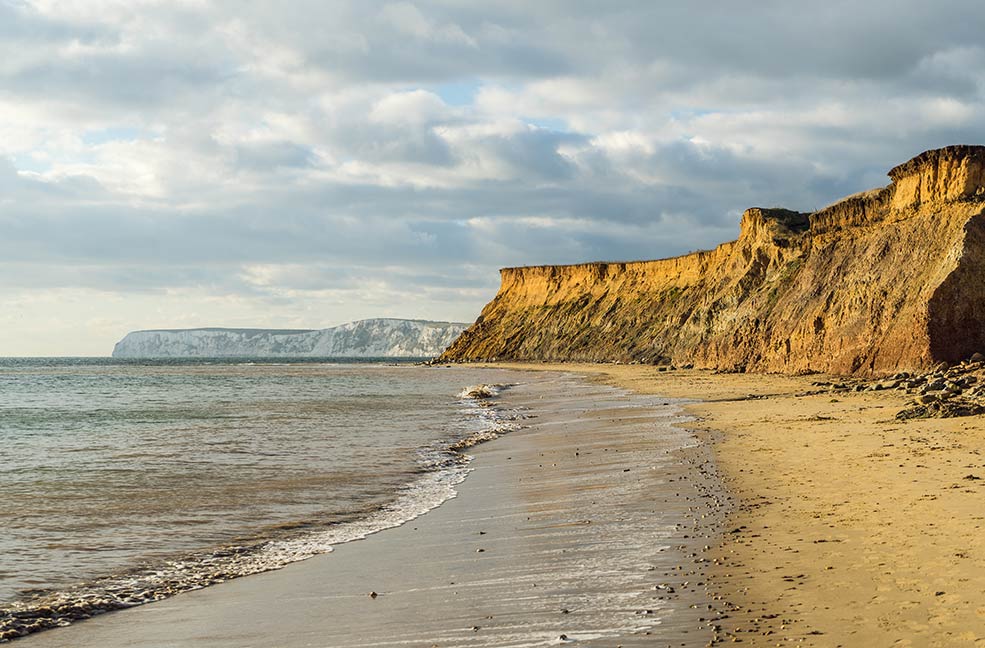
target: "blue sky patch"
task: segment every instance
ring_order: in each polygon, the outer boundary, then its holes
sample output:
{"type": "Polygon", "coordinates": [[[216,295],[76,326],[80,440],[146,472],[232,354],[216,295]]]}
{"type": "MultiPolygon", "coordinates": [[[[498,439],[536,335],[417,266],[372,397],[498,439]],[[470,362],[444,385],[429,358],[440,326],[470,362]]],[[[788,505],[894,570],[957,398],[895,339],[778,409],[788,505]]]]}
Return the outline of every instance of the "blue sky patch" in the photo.
{"type": "Polygon", "coordinates": [[[474,101],[475,96],[482,84],[476,80],[473,81],[442,84],[429,89],[441,98],[446,104],[454,106],[464,106],[471,105],[474,101]]]}

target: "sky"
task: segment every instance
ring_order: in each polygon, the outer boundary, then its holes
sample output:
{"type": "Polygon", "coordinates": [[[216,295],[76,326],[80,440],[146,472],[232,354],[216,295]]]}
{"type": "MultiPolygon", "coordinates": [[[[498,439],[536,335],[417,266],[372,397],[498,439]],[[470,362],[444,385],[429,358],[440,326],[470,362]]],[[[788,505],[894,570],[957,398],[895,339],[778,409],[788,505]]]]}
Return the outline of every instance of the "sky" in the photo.
{"type": "Polygon", "coordinates": [[[985,143],[985,2],[887,0],[808,2],[513,0],[375,2],[371,0],[0,0],[0,356],[107,355],[128,330],[201,326],[319,328],[373,316],[472,321],[497,290],[501,266],[660,258],[711,247],[736,237],[741,212],[752,205],[814,211],[850,193],[887,184],[886,171],[924,150],[957,143],[985,143]]]}

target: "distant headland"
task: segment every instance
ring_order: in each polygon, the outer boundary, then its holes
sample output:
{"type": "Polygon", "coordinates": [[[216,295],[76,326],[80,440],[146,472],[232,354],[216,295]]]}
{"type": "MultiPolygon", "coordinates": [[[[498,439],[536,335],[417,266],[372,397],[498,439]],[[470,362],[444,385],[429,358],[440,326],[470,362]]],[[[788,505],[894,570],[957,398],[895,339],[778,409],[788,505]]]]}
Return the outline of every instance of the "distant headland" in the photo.
{"type": "Polygon", "coordinates": [[[116,358],[215,357],[392,357],[429,358],[439,354],[469,325],[462,323],[385,318],[362,320],[320,330],[303,329],[204,328],[147,330],[131,332],[115,345],[112,356],[116,358]]]}

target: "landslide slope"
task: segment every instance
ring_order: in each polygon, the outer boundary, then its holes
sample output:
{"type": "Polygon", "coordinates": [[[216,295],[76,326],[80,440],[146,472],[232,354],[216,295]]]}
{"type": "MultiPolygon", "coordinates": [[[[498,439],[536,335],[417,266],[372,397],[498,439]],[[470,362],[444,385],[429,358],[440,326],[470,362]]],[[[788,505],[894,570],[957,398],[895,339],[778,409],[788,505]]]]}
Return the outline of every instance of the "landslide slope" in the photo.
{"type": "Polygon", "coordinates": [[[502,287],[477,320],[439,358],[443,361],[481,360],[671,362],[727,370],[799,373],[813,371],[849,374],[877,374],[924,367],[935,362],[960,360],[985,347],[985,146],[954,146],[926,152],[891,170],[889,186],[852,196],[815,213],[753,208],[743,214],[739,238],[709,251],[655,261],[508,268],[501,270],[502,287]]]}

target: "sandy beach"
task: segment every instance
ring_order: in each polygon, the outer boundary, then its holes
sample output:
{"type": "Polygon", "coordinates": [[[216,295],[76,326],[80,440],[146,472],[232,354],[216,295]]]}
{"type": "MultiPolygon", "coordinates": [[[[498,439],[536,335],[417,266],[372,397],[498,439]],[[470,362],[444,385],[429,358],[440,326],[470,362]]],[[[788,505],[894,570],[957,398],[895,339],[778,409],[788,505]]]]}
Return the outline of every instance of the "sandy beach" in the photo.
{"type": "Polygon", "coordinates": [[[503,400],[529,414],[526,428],[474,449],[476,467],[456,498],[415,521],[276,572],[250,577],[26,638],[22,643],[37,646],[532,646],[571,642],[597,646],[635,645],[701,646],[739,641],[756,646],[985,646],[985,545],[981,499],[985,481],[985,422],[976,417],[897,422],[906,398],[893,392],[809,393],[818,378],[730,374],[610,365],[509,365],[548,372],[503,400]]]}
{"type": "Polygon", "coordinates": [[[981,502],[985,489],[985,421],[980,417],[896,421],[895,416],[908,399],[892,391],[804,395],[821,376],[794,377],[682,371],[662,372],[653,367],[587,365],[576,369],[640,393],[702,399],[686,409],[700,420],[691,424],[712,433],[715,459],[738,506],[730,517],[724,543],[708,552],[713,586],[730,612],[723,624],[724,635],[753,645],[868,646],[985,646],[985,514],[981,502]]]}
{"type": "MultiPolygon", "coordinates": [[[[635,395],[567,374],[530,374],[531,381],[506,392],[501,402],[527,416],[524,428],[469,450],[476,456],[473,472],[459,488],[459,496],[406,525],[337,547],[335,551],[276,571],[245,578],[20,639],[25,646],[236,646],[542,646],[577,642],[588,646],[645,645],[700,646],[714,637],[707,585],[696,557],[717,539],[716,513],[725,502],[706,451],[691,432],[674,424],[683,420],[676,400],[635,395]]],[[[495,380],[496,370],[481,373],[495,380]]]]}

